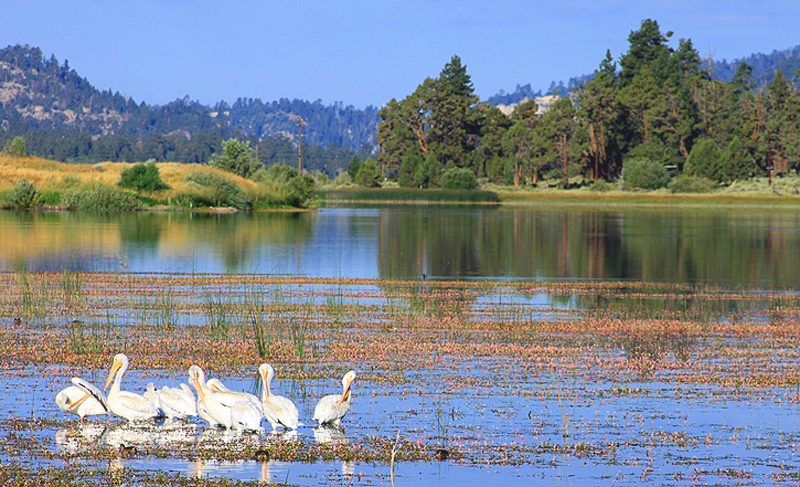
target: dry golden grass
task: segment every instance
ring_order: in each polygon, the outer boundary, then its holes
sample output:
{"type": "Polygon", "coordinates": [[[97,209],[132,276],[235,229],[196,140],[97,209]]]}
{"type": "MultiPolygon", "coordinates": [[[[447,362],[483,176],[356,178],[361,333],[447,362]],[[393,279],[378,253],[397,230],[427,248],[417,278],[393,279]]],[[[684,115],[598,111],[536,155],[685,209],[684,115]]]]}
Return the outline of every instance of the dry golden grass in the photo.
{"type": "MultiPolygon", "coordinates": [[[[133,166],[135,163],[123,163],[109,162],[94,164],[69,164],[33,157],[16,157],[0,154],[0,192],[9,190],[21,179],[26,179],[34,184],[38,190],[46,192],[58,192],[98,184],[113,186],[119,182],[123,171],[133,166]]],[[[203,165],[175,163],[157,163],[162,179],[171,189],[158,192],[157,197],[162,200],[174,197],[185,192],[187,185],[187,176],[197,171],[212,172],[232,181],[250,196],[258,196],[269,192],[271,188],[266,188],[259,184],[224,171],[203,165]]]]}

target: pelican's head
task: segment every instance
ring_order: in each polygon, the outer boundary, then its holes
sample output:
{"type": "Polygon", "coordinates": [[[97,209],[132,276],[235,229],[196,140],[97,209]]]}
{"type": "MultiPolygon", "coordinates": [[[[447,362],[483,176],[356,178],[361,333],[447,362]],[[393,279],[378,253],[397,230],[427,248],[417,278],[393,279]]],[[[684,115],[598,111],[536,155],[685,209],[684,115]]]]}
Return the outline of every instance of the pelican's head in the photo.
{"type": "Polygon", "coordinates": [[[211,378],[206,383],[207,387],[214,392],[225,392],[228,390],[220,380],[216,378],[211,378]]]}
{"type": "Polygon", "coordinates": [[[120,353],[115,355],[104,389],[104,391],[107,390],[117,372],[121,369],[127,370],[129,363],[129,359],[124,353],[120,353]]]}
{"type": "Polygon", "coordinates": [[[203,370],[197,365],[192,365],[189,369],[189,381],[192,386],[198,391],[198,394],[201,394],[205,379],[203,370]]]}
{"type": "Polygon", "coordinates": [[[275,374],[273,367],[267,363],[262,363],[259,367],[259,373],[265,381],[270,382],[274,378],[275,374]]]}
{"type": "Polygon", "coordinates": [[[203,388],[206,377],[201,368],[196,365],[192,365],[189,369],[189,383],[197,390],[197,394],[200,398],[200,401],[205,401],[205,396],[203,393],[203,388]]]}
{"type": "Polygon", "coordinates": [[[352,383],[355,379],[356,375],[355,371],[351,370],[345,374],[342,380],[343,388],[343,393],[341,399],[338,401],[341,403],[345,401],[349,398],[350,394],[350,390],[352,383]]]}

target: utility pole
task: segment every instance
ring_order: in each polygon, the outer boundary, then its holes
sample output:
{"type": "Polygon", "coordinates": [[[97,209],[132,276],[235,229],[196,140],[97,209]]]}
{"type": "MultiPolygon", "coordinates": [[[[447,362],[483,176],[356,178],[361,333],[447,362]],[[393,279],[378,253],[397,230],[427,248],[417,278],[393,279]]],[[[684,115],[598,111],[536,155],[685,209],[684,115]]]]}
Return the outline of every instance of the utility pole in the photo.
{"type": "Polygon", "coordinates": [[[302,176],[302,136],[303,138],[302,131],[302,124],[308,120],[298,117],[298,174],[302,176]]]}

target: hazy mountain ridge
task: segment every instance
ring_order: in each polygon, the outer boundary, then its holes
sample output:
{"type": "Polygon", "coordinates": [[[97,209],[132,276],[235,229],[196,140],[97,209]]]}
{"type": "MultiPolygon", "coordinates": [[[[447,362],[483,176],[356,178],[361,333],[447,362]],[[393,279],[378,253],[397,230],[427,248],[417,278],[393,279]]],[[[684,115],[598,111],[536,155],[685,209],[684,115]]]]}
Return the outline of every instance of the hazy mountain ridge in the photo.
{"type": "MultiPolygon", "coordinates": [[[[376,149],[375,137],[379,122],[378,109],[371,106],[361,109],[339,103],[325,105],[320,101],[289,100],[285,99],[269,102],[251,98],[240,98],[230,105],[223,101],[211,107],[185,97],[161,106],[137,103],[131,98],[109,90],[99,90],[69,66],[67,61],[60,65],[54,55],[46,60],[39,48],[16,45],[0,49],[0,127],[8,136],[38,130],[78,130],[88,133],[94,138],[118,134],[137,140],[154,136],[178,133],[188,137],[215,132],[224,137],[243,135],[263,138],[281,135],[297,143],[298,119],[304,119],[303,131],[304,141],[313,144],[347,147],[359,152],[365,146],[376,149]]],[[[712,75],[723,80],[729,80],[742,60],[753,67],[753,79],[757,87],[766,86],[779,68],[790,79],[800,67],[800,46],[765,54],[755,54],[732,61],[712,61],[712,75]]],[[[567,84],[553,82],[547,91],[535,90],[530,84],[518,85],[513,93],[500,92],[486,100],[495,105],[513,105],[525,99],[553,93],[563,96],[571,89],[591,79],[591,74],[570,78],[567,84]]]]}
{"type": "MultiPolygon", "coordinates": [[[[777,71],[781,70],[787,78],[791,79],[800,68],[800,45],[782,50],[774,50],[769,54],[758,53],[729,61],[724,60],[718,61],[711,60],[711,69],[712,77],[724,81],[731,81],[740,63],[744,62],[753,67],[753,82],[757,89],[765,87],[771,82],[777,71]]],[[[552,94],[564,97],[573,89],[591,80],[595,74],[591,73],[570,78],[567,83],[553,81],[546,91],[533,89],[530,84],[522,85],[518,84],[513,92],[508,93],[503,90],[485,100],[494,105],[513,105],[518,104],[525,100],[552,94]]],[[[708,66],[708,59],[704,59],[703,64],[708,66]]]]}
{"type": "Polygon", "coordinates": [[[304,142],[326,145],[336,144],[358,150],[365,144],[373,146],[378,123],[377,109],[371,106],[362,110],[341,104],[323,105],[321,101],[285,100],[265,103],[258,99],[239,99],[229,106],[222,101],[213,108],[191,100],[188,96],[161,106],[135,102],[129,97],[106,90],[98,90],[69,66],[68,61],[61,64],[53,56],[47,61],[39,48],[16,45],[0,50],[0,128],[8,132],[20,133],[32,130],[82,130],[95,137],[118,134],[139,139],[157,134],[184,133],[188,136],[219,130],[227,137],[240,133],[261,138],[278,135],[296,139],[299,118],[304,119],[304,142]]]}

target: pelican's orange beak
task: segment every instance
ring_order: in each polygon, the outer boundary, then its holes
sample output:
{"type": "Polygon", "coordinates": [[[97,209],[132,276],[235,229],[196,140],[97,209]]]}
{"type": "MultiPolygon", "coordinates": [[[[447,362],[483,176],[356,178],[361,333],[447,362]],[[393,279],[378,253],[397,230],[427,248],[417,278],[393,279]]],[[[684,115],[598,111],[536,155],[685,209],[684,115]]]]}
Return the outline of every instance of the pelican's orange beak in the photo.
{"type": "Polygon", "coordinates": [[[353,380],[349,380],[346,384],[344,388],[343,393],[341,397],[338,402],[341,404],[342,403],[346,400],[350,392],[350,388],[353,380]]]}
{"type": "Polygon", "coordinates": [[[264,385],[263,389],[262,396],[267,397],[269,397],[269,392],[267,387],[266,387],[268,380],[267,373],[266,369],[263,369],[259,368],[259,374],[261,377],[264,385]]]}
{"type": "Polygon", "coordinates": [[[73,403],[70,403],[68,399],[65,405],[69,406],[67,410],[71,411],[80,405],[90,394],[87,393],[82,397],[78,400],[73,403]]]}
{"type": "Polygon", "coordinates": [[[196,375],[191,378],[191,382],[192,384],[195,388],[197,390],[200,401],[204,403],[204,394],[203,389],[200,384],[199,377],[196,375]]]}
{"type": "Polygon", "coordinates": [[[115,360],[110,371],[104,388],[104,392],[107,390],[113,379],[117,371],[121,368],[122,364],[122,363],[115,360]]]}

